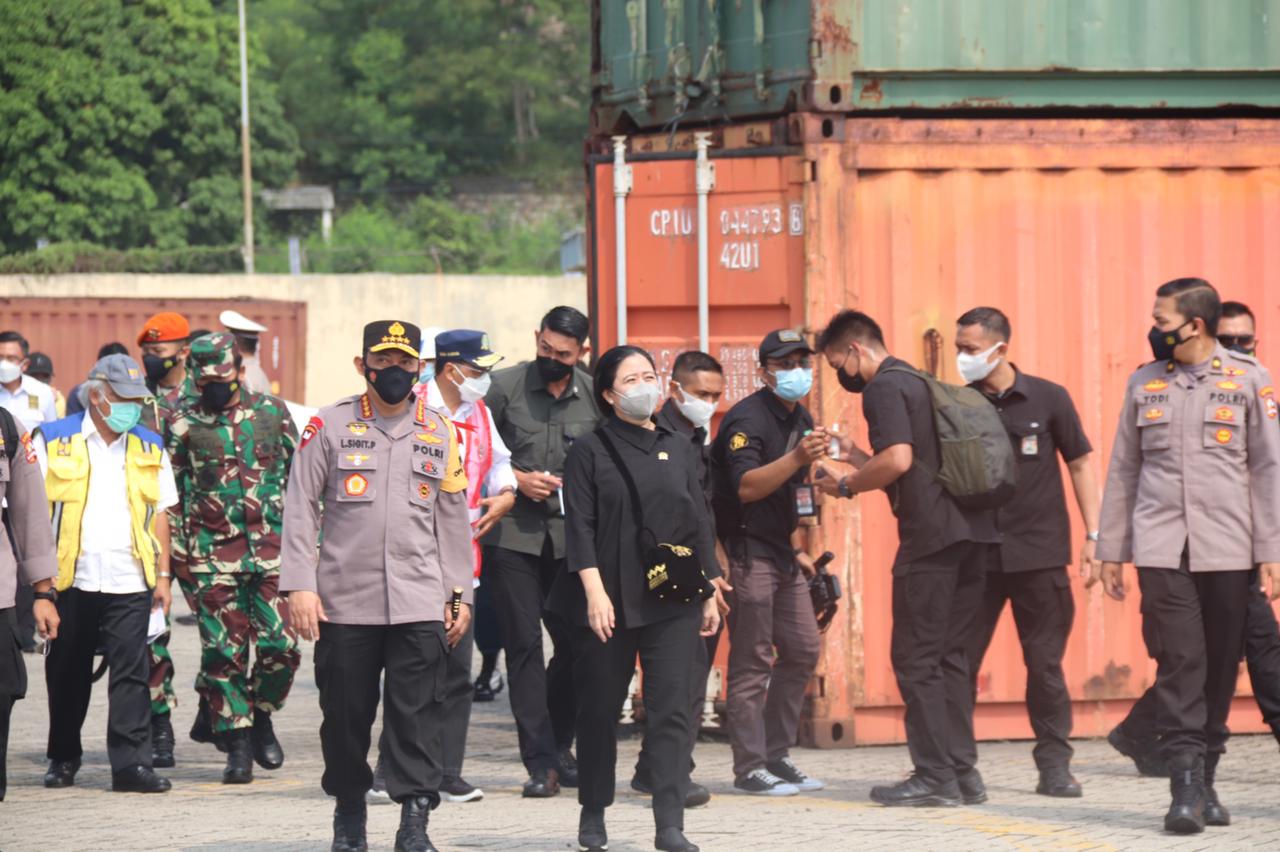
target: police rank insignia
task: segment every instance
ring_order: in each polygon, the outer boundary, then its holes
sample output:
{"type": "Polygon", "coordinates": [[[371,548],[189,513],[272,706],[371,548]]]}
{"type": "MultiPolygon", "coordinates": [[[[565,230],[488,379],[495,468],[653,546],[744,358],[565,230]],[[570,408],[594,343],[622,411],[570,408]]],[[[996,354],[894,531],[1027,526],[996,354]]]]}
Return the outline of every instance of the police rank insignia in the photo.
{"type": "Polygon", "coordinates": [[[354,465],[359,466],[370,460],[371,456],[357,453],[355,454],[349,454],[345,457],[348,462],[354,465]]]}
{"type": "Polygon", "coordinates": [[[737,451],[747,446],[749,442],[748,436],[742,432],[738,432],[732,436],[729,443],[729,447],[731,451],[737,451]]]}
{"type": "Polygon", "coordinates": [[[1235,422],[1235,413],[1231,408],[1223,406],[1216,409],[1214,415],[1214,419],[1220,422],[1235,422]]]}
{"type": "Polygon", "coordinates": [[[1158,420],[1164,416],[1164,411],[1159,408],[1151,408],[1145,412],[1144,417],[1150,421],[1158,420]]]}
{"type": "Polygon", "coordinates": [[[1150,392],[1157,392],[1166,390],[1168,387],[1168,382],[1162,379],[1153,379],[1145,384],[1143,387],[1144,390],[1150,392]]]}
{"type": "Polygon", "coordinates": [[[360,474],[356,473],[348,476],[344,479],[344,490],[347,496],[352,497],[358,497],[362,496],[367,492],[369,485],[367,478],[360,474]]]}
{"type": "Polygon", "coordinates": [[[1231,380],[1218,381],[1217,386],[1219,389],[1233,391],[1241,388],[1240,384],[1231,380]]]}
{"type": "Polygon", "coordinates": [[[1231,377],[1238,377],[1246,375],[1247,371],[1242,368],[1232,366],[1228,366],[1223,369],[1224,374],[1231,377]]]}
{"type": "Polygon", "coordinates": [[[443,439],[433,434],[423,432],[425,433],[417,433],[415,436],[417,440],[429,444],[439,444],[443,443],[443,439]]]}
{"type": "Polygon", "coordinates": [[[299,449],[305,448],[308,443],[323,427],[323,420],[317,416],[313,416],[308,422],[301,435],[299,449]]]}
{"type": "Polygon", "coordinates": [[[364,435],[368,430],[368,425],[363,423],[355,422],[349,422],[346,427],[351,434],[358,436],[364,435]]]}

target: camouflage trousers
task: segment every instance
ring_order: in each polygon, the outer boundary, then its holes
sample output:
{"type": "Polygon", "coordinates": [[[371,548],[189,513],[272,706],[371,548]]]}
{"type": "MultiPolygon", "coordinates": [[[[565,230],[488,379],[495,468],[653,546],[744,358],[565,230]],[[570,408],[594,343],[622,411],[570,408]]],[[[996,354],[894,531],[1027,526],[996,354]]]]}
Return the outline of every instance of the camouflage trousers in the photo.
{"type": "MultiPolygon", "coordinates": [[[[170,635],[170,620],[166,615],[166,631],[149,645],[150,663],[149,685],[151,700],[151,715],[167,715],[179,704],[173,687],[174,665],[168,646],[170,635]]],[[[197,605],[194,594],[196,588],[193,584],[175,576],[178,585],[192,613],[197,612],[197,605]]],[[[197,673],[195,684],[197,693],[202,692],[203,682],[201,673],[197,673]]]]}
{"type": "Polygon", "coordinates": [[[288,623],[287,603],[278,593],[279,572],[264,573],[208,573],[194,574],[198,622],[202,645],[201,673],[204,683],[201,692],[208,699],[213,729],[216,734],[252,726],[254,709],[273,713],[281,709],[291,688],[301,658],[296,635],[288,623]],[[248,664],[250,643],[255,646],[255,660],[251,673],[248,664]]]}

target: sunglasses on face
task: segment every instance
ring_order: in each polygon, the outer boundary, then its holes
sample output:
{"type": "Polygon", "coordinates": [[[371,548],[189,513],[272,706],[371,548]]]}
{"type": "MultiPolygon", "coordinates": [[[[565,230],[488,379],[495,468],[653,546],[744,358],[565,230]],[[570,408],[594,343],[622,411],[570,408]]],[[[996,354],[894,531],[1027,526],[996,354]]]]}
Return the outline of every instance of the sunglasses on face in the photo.
{"type": "Polygon", "coordinates": [[[1220,335],[1217,340],[1225,347],[1239,346],[1245,348],[1252,348],[1255,341],[1255,335],[1220,335]]]}

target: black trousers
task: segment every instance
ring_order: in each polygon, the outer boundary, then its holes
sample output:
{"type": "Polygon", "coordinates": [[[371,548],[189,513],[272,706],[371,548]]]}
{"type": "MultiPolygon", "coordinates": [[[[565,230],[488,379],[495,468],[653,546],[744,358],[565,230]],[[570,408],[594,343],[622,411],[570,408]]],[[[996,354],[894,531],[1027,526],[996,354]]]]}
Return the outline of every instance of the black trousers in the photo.
{"type": "Polygon", "coordinates": [[[973,730],[974,693],[968,649],[981,606],[985,575],[997,554],[996,545],[961,542],[915,562],[895,566],[892,591],[893,624],[891,638],[891,660],[905,707],[905,723],[909,749],[916,773],[934,783],[948,783],[978,762],[973,730]]]}
{"type": "Polygon", "coordinates": [[[976,694],[976,678],[1006,603],[1011,605],[1027,672],[1026,703],[1031,725],[1037,741],[1032,754],[1040,771],[1068,766],[1074,751],[1069,742],[1072,725],[1072,706],[1061,662],[1074,617],[1075,607],[1069,579],[1064,567],[1017,572],[990,570],[986,577],[981,608],[969,648],[969,656],[976,694]]]}
{"type": "Polygon", "coordinates": [[[489,589],[489,582],[486,576],[475,590],[474,603],[474,618],[475,648],[483,655],[496,654],[502,650],[502,633],[489,589]]]}
{"type": "Polygon", "coordinates": [[[1149,653],[1158,663],[1154,688],[1155,726],[1165,758],[1187,753],[1223,753],[1228,735],[1226,722],[1237,679],[1238,667],[1244,648],[1245,620],[1251,584],[1256,584],[1256,571],[1190,572],[1185,555],[1180,570],[1138,567],[1138,578],[1142,597],[1143,637],[1149,653]]]}
{"type": "Polygon", "coordinates": [[[50,718],[47,758],[62,761],[78,760],[82,757],[81,730],[90,703],[95,650],[101,645],[109,665],[107,750],[113,773],[137,765],[152,766],[150,726],[149,655],[146,639],[152,596],[150,591],[130,594],[109,594],[70,589],[60,593],[57,604],[60,620],[58,638],[53,641],[45,665],[50,718]]]}
{"type": "Polygon", "coordinates": [[[388,795],[397,802],[427,796],[433,808],[439,803],[438,788],[441,781],[439,716],[445,669],[445,635],[442,622],[434,621],[385,626],[322,623],[315,651],[315,669],[322,716],[320,736],[325,768],[321,781],[324,792],[343,801],[361,800],[372,785],[372,772],[367,761],[373,723],[377,715],[380,691],[384,700],[382,748],[388,795]],[[378,687],[385,672],[383,691],[378,687]]]}
{"type": "Polygon", "coordinates": [[[617,723],[635,667],[637,653],[643,672],[643,696],[646,720],[645,746],[649,753],[654,815],[657,830],[670,827],[683,828],[683,811],[690,770],[694,725],[688,699],[694,668],[689,661],[700,653],[700,607],[692,606],[689,614],[634,628],[618,627],[608,642],[601,642],[588,627],[574,627],[574,682],[579,686],[577,724],[579,779],[579,803],[586,808],[606,808],[614,802],[617,755],[617,723]]]}
{"type": "MultiPolygon", "coordinates": [[[[690,753],[694,750],[701,727],[702,715],[706,697],[706,686],[724,623],[712,636],[706,637],[699,645],[691,659],[693,670],[690,686],[690,753]]],[[[635,774],[645,780],[650,779],[652,759],[649,748],[648,728],[646,723],[645,732],[635,767],[635,774]]],[[[691,771],[697,763],[691,759],[691,771]]]]}
{"type": "MultiPolygon", "coordinates": [[[[1245,655],[1253,691],[1264,720],[1275,731],[1280,732],[1280,629],[1270,602],[1265,592],[1255,582],[1248,596],[1245,631],[1245,655]]],[[[1158,740],[1156,717],[1158,699],[1153,685],[1136,702],[1120,726],[1125,735],[1153,746],[1158,740]]]]}
{"type": "Polygon", "coordinates": [[[4,801],[7,785],[6,761],[11,712],[15,703],[25,696],[27,685],[25,662],[22,657],[21,644],[14,607],[0,609],[0,801],[4,801]]]}
{"type": "Polygon", "coordinates": [[[575,702],[571,629],[561,618],[543,608],[553,580],[564,567],[564,560],[553,558],[549,538],[540,557],[501,548],[485,548],[484,571],[500,626],[505,653],[511,706],[517,729],[522,761],[529,772],[558,768],[558,751],[572,747],[574,736],[575,702]],[[553,644],[553,658],[544,666],[542,632],[544,620],[553,644]]]}
{"type": "Polygon", "coordinates": [[[441,746],[440,750],[443,776],[451,778],[461,778],[474,694],[474,688],[471,676],[473,649],[475,644],[474,631],[469,629],[456,646],[449,651],[444,662],[445,673],[441,707],[441,746]]]}

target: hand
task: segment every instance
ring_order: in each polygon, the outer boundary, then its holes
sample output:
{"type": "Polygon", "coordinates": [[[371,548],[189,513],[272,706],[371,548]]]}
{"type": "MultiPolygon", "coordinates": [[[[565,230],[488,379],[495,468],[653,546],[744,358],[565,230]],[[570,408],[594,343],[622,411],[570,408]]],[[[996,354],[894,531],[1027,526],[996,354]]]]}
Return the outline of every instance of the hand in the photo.
{"type": "Polygon", "coordinates": [[[813,478],[813,483],[820,492],[828,496],[840,497],[839,486],[844,474],[834,466],[827,462],[819,462],[813,478]]]}
{"type": "Polygon", "coordinates": [[[538,472],[515,471],[519,490],[529,499],[538,502],[545,501],[561,484],[561,480],[549,474],[538,472]]]}
{"type": "Polygon", "coordinates": [[[161,608],[166,616],[169,614],[170,608],[172,603],[171,580],[165,577],[157,577],[155,587],[153,591],[153,604],[152,609],[161,608]]]}
{"type": "Polygon", "coordinates": [[[1106,595],[1121,602],[1126,596],[1126,591],[1123,580],[1123,567],[1121,563],[1111,562],[1103,562],[1101,569],[1101,578],[1106,595]]]}
{"type": "Polygon", "coordinates": [[[465,635],[470,625],[472,617],[471,606],[464,603],[459,610],[458,618],[454,620],[452,616],[452,602],[446,602],[444,621],[446,632],[446,639],[450,648],[456,647],[458,643],[465,635]]]}
{"type": "Polygon", "coordinates": [[[702,622],[700,632],[700,636],[705,637],[713,636],[719,629],[721,617],[719,611],[716,597],[714,596],[703,601],[702,608],[702,622]]]}
{"type": "Polygon", "coordinates": [[[796,553],[794,558],[797,565],[805,576],[811,578],[815,576],[817,571],[813,558],[808,554],[804,552],[796,553]]]}
{"type": "Polygon", "coordinates": [[[611,637],[616,625],[614,608],[607,593],[602,589],[595,592],[588,593],[587,602],[587,611],[589,626],[598,638],[603,642],[607,642],[611,637]]]}
{"type": "Polygon", "coordinates": [[[805,466],[813,463],[826,456],[829,439],[824,429],[819,428],[814,430],[804,437],[800,441],[792,451],[794,458],[798,465],[805,466]]]}
{"type": "Polygon", "coordinates": [[[726,598],[727,594],[732,592],[733,588],[724,576],[715,578],[710,581],[714,588],[714,595],[713,600],[716,602],[717,610],[722,618],[731,610],[726,598]]]}
{"type": "Polygon", "coordinates": [[[1084,581],[1084,589],[1090,589],[1101,580],[1101,565],[1095,558],[1096,543],[1087,539],[1080,553],[1080,566],[1079,570],[1080,576],[1084,581]]]}
{"type": "Polygon", "coordinates": [[[515,505],[516,497],[514,492],[508,491],[496,496],[481,499],[480,504],[485,513],[474,522],[473,538],[480,538],[487,534],[505,514],[509,512],[515,505]]]}
{"type": "Polygon", "coordinates": [[[861,467],[871,458],[871,454],[861,449],[850,436],[837,434],[836,436],[839,446],[841,460],[849,463],[856,469],[861,467]]]}
{"type": "Polygon", "coordinates": [[[315,640],[319,638],[319,623],[328,621],[318,594],[312,591],[292,591],[288,598],[290,621],[295,630],[302,639],[309,640],[315,640]]]}
{"type": "Polygon", "coordinates": [[[56,606],[52,601],[38,599],[33,602],[33,614],[36,627],[41,639],[52,640],[57,638],[60,619],[56,606]]]}
{"type": "Polygon", "coordinates": [[[1262,583],[1262,587],[1267,594],[1269,600],[1276,600],[1280,595],[1280,563],[1261,563],[1259,572],[1262,583]]]}
{"type": "Polygon", "coordinates": [[[188,583],[193,582],[189,567],[186,562],[177,560],[171,557],[170,564],[171,572],[180,579],[188,583]]]}

